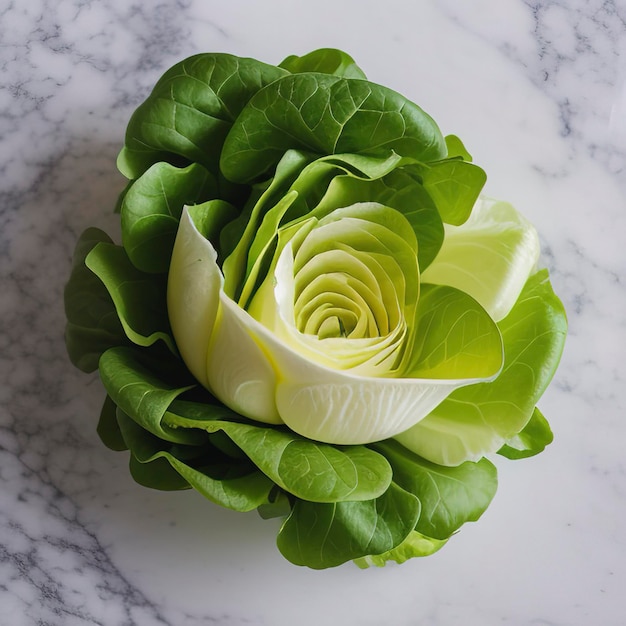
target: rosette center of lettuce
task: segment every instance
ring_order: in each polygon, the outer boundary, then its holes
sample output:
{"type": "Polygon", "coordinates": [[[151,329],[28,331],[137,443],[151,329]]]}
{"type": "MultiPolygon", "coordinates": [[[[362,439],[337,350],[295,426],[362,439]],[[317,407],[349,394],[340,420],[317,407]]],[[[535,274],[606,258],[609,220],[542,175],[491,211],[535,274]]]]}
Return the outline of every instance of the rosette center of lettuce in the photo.
{"type": "Polygon", "coordinates": [[[276,308],[263,307],[260,301],[269,297],[266,289],[261,289],[251,303],[251,311],[258,311],[257,320],[275,331],[287,344],[320,364],[337,369],[351,370],[353,374],[373,376],[389,375],[400,362],[414,313],[419,289],[416,237],[409,223],[402,215],[390,208],[376,203],[360,203],[335,210],[318,222],[314,220],[287,244],[280,254],[274,275],[267,279],[268,286],[273,286],[276,308]]]}

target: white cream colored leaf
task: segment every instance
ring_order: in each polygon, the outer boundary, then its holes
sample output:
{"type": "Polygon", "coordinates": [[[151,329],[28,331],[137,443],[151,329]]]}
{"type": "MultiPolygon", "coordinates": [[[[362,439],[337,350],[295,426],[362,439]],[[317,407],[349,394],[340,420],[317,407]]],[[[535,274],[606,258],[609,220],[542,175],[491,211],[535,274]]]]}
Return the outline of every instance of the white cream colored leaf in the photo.
{"type": "Polygon", "coordinates": [[[387,438],[406,430],[424,417],[454,390],[484,379],[437,380],[384,378],[358,376],[317,364],[289,347],[241,309],[234,305],[227,307],[256,338],[266,354],[271,357],[277,373],[276,404],[281,418],[292,430],[306,437],[320,441],[339,444],[363,444],[387,438]]]}
{"type": "Polygon", "coordinates": [[[217,254],[211,243],[199,233],[192,221],[186,206],[182,214],[172,255],[168,278],[167,302],[169,319],[177,346],[186,365],[197,380],[206,387],[208,383],[206,352],[214,327],[219,305],[219,295],[222,284],[222,277],[216,262],[217,254]]]}
{"type": "Polygon", "coordinates": [[[444,242],[435,260],[422,274],[423,282],[453,286],[471,295],[486,309],[495,321],[503,319],[513,307],[526,281],[536,266],[540,252],[538,236],[534,227],[510,204],[481,197],[476,204],[469,219],[461,226],[446,225],[444,242]]]}
{"type": "Polygon", "coordinates": [[[270,362],[238,318],[230,313],[229,305],[238,308],[223,292],[223,278],[216,261],[217,255],[211,243],[198,231],[186,208],[182,216],[172,256],[168,284],[168,311],[173,333],[181,356],[196,379],[228,406],[250,418],[265,422],[280,423],[274,400],[275,374],[270,362]]]}
{"type": "Polygon", "coordinates": [[[207,352],[207,376],[210,389],[219,398],[232,409],[249,418],[266,423],[281,423],[275,401],[276,375],[272,365],[246,324],[250,316],[240,316],[233,313],[233,309],[237,312],[242,310],[227,296],[221,291],[220,296],[220,313],[207,352]]]}

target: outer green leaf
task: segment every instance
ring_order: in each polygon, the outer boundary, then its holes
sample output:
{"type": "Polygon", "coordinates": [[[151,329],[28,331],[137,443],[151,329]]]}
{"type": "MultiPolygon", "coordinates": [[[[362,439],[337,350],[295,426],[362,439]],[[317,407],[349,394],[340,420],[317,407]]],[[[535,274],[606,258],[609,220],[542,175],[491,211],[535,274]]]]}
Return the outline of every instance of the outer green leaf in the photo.
{"type": "Polygon", "coordinates": [[[152,345],[159,340],[163,341],[173,353],[176,353],[176,347],[170,333],[166,304],[166,280],[164,276],[147,274],[136,269],[130,261],[123,247],[101,242],[87,255],[86,265],[104,284],[115,306],[120,321],[128,338],[134,343],[144,347],[152,345]]]}
{"type": "Polygon", "coordinates": [[[498,324],[504,341],[505,359],[503,370],[493,382],[476,384],[455,391],[423,420],[397,438],[400,442],[422,456],[442,465],[456,465],[468,459],[477,459],[486,454],[497,451],[509,439],[524,428],[532,416],[536,402],[543,393],[556,370],[564,345],[567,328],[567,323],[563,305],[553,291],[549,282],[547,270],[541,270],[529,278],[517,303],[508,316],[498,324]]]}
{"type": "Polygon", "coordinates": [[[121,451],[128,449],[121,432],[119,426],[117,419],[117,407],[111,398],[107,395],[103,404],[97,428],[97,432],[101,440],[110,450],[121,451]]]}
{"type": "Polygon", "coordinates": [[[270,493],[269,502],[261,505],[258,509],[258,513],[262,519],[285,518],[291,513],[292,504],[288,495],[277,487],[270,493]]]}
{"type": "Polygon", "coordinates": [[[258,471],[252,471],[248,474],[241,476],[229,478],[214,477],[210,475],[211,468],[201,467],[197,470],[169,455],[165,452],[160,453],[193,488],[208,499],[220,505],[233,510],[245,512],[253,510],[266,503],[270,492],[274,486],[270,479],[258,471]]]}
{"type": "Polygon", "coordinates": [[[297,500],[291,514],[284,523],[279,533],[277,542],[280,552],[292,563],[318,569],[333,567],[350,560],[357,559],[373,554],[385,553],[401,544],[413,530],[420,513],[420,502],[416,497],[392,483],[387,491],[377,499],[361,502],[342,502],[331,504],[320,504],[297,500]]]}
{"type": "Polygon", "coordinates": [[[467,521],[476,521],[486,509],[493,498],[497,488],[497,474],[495,466],[486,459],[482,459],[478,462],[467,462],[455,467],[445,467],[431,463],[413,453],[396,442],[391,440],[374,445],[375,449],[381,451],[392,465],[395,482],[407,491],[416,495],[422,503],[422,512],[416,527],[417,531],[429,537],[439,540],[446,540],[467,521]]]}
{"type": "Polygon", "coordinates": [[[157,437],[171,442],[192,444],[205,441],[206,437],[199,431],[174,429],[162,423],[162,418],[172,401],[189,387],[174,387],[162,381],[142,363],[140,356],[135,349],[120,347],[110,349],[101,356],[100,363],[100,375],[104,385],[113,402],[139,425],[157,437]]]}
{"type": "Polygon", "coordinates": [[[220,234],[223,229],[224,225],[230,222],[236,214],[236,208],[229,203],[222,200],[217,199],[193,206],[187,207],[194,220],[197,227],[204,237],[211,241],[218,255],[222,258],[222,252],[219,246],[220,234]]]}
{"type": "Polygon", "coordinates": [[[207,421],[238,421],[246,423],[250,423],[247,419],[226,406],[211,396],[206,391],[206,397],[203,397],[199,400],[186,400],[178,398],[173,401],[169,407],[168,411],[165,415],[165,420],[176,427],[199,428],[203,428],[207,421]],[[192,425],[193,422],[199,422],[199,425],[192,425]]]}
{"type": "Polygon", "coordinates": [[[313,72],[328,74],[350,78],[356,78],[365,79],[366,77],[364,73],[356,64],[353,58],[346,53],[337,49],[326,48],[324,49],[319,49],[302,56],[290,55],[278,65],[292,73],[313,72]]]}
{"type": "Polygon", "coordinates": [[[101,229],[89,228],[80,237],[76,245],[70,277],[64,291],[64,302],[67,321],[65,332],[66,347],[71,361],[76,367],[86,372],[96,371],[101,354],[111,347],[127,343],[126,335],[118,317],[114,304],[104,284],[85,264],[85,259],[94,247],[102,242],[111,243],[111,239],[101,229]]]}
{"type": "MultiPolygon", "coordinates": [[[[170,405],[163,418],[164,423],[179,427],[181,420],[185,419],[185,427],[189,427],[192,420],[204,421],[211,420],[218,421],[223,420],[248,422],[242,416],[230,409],[203,390],[195,390],[195,399],[187,400],[175,399],[170,405]]],[[[225,455],[237,461],[248,458],[241,448],[236,445],[223,430],[208,433],[209,442],[225,455]]],[[[189,392],[188,396],[193,395],[189,392]]]]}
{"type": "Polygon", "coordinates": [[[521,432],[509,439],[503,447],[497,453],[510,459],[519,459],[533,456],[543,451],[553,440],[553,435],[551,430],[549,424],[537,407],[535,409],[528,423],[521,432]]]}
{"type": "Polygon", "coordinates": [[[164,457],[156,457],[152,460],[145,462],[141,462],[131,453],[129,460],[129,470],[132,477],[141,486],[162,491],[175,491],[192,488],[190,483],[185,480],[164,457]]]}
{"type": "Polygon", "coordinates": [[[447,159],[460,159],[464,161],[470,162],[473,160],[471,154],[468,152],[460,138],[454,135],[447,135],[445,138],[448,154],[447,152],[447,159]]]}
{"type": "Polygon", "coordinates": [[[382,567],[391,561],[401,564],[412,558],[428,556],[436,552],[446,544],[448,540],[439,540],[428,537],[416,531],[412,531],[400,545],[389,551],[379,555],[370,555],[359,559],[355,559],[355,564],[363,570],[371,566],[382,567]]]}
{"type": "Polygon", "coordinates": [[[122,241],[131,262],[139,269],[145,272],[157,273],[167,271],[174,242],[183,206],[187,204],[194,204],[216,197],[217,185],[214,177],[202,166],[194,164],[183,169],[175,167],[167,163],[161,162],[153,165],[139,178],[130,185],[121,204],[122,241]]]}
{"type": "Polygon", "coordinates": [[[239,115],[225,142],[220,163],[224,176],[236,182],[245,183],[255,180],[272,169],[289,148],[309,150],[322,155],[348,153],[386,155],[391,151],[423,161],[432,161],[445,157],[446,149],[444,139],[434,121],[420,108],[392,90],[363,80],[349,79],[323,74],[306,73],[286,76],[256,93],[239,115]]]}
{"type": "Polygon", "coordinates": [[[137,178],[154,163],[161,161],[180,163],[198,162],[216,175],[222,144],[233,122],[243,107],[260,88],[286,74],[286,70],[251,59],[241,58],[226,54],[207,53],[193,56],[175,65],[162,76],[147,99],[133,114],[127,128],[125,146],[118,159],[118,167],[127,178],[137,178]]]}
{"type": "Polygon", "coordinates": [[[274,486],[270,480],[250,465],[234,464],[232,460],[224,462],[220,455],[210,449],[168,444],[147,432],[122,412],[118,412],[118,420],[125,440],[132,453],[131,462],[131,471],[135,480],[141,484],[156,489],[169,490],[191,487],[216,504],[238,511],[250,511],[267,502],[270,492],[274,486]]]}
{"type": "Polygon", "coordinates": [[[435,201],[444,222],[455,225],[460,225],[468,219],[486,181],[486,173],[479,167],[471,163],[455,159],[446,159],[421,168],[424,187],[435,201]]]}
{"type": "Polygon", "coordinates": [[[279,486],[299,498],[317,502],[332,502],[348,500],[364,500],[376,497],[383,493],[391,481],[391,470],[386,460],[379,454],[362,446],[339,447],[311,441],[290,431],[253,424],[209,419],[193,419],[168,412],[167,421],[172,426],[202,428],[211,433],[221,430],[251,459],[253,463],[279,486]]]}

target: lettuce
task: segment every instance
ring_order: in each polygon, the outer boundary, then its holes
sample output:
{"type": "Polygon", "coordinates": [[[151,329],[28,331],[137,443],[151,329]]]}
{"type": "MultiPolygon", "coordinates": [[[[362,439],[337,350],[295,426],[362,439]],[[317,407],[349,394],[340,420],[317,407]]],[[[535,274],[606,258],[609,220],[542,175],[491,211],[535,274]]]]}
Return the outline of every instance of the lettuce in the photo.
{"type": "Polygon", "coordinates": [[[564,307],[552,290],[547,271],[538,269],[539,245],[535,228],[511,205],[482,196],[486,173],[474,163],[459,137],[443,135],[431,116],[400,94],[369,81],[348,54],[325,48],[273,65],[220,53],[195,55],[168,70],[130,120],[117,167],[130,180],[118,203],[122,234],[121,245],[93,227],[80,236],[65,293],[67,351],[74,365],[87,372],[98,369],[106,394],[98,426],[99,437],[111,450],[130,450],[130,473],[140,485],[165,490],[193,488],[220,506],[284,519],[277,541],[280,552],[293,563],[321,570],[353,560],[362,568],[434,553],[466,522],[478,520],[496,493],[497,475],[489,454],[522,459],[542,451],[553,438],[548,424],[536,405],[558,366],[567,330],[564,307]]]}

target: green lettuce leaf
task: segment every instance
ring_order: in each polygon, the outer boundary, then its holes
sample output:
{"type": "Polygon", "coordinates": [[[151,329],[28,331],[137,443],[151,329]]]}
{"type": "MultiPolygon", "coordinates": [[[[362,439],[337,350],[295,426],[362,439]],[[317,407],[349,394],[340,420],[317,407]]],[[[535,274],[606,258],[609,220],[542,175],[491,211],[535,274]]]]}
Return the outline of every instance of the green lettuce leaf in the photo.
{"type": "Polygon", "coordinates": [[[303,56],[292,55],[283,60],[278,66],[283,68],[292,73],[313,72],[329,74],[349,78],[355,78],[366,79],[364,72],[357,65],[353,58],[349,55],[341,50],[329,48],[316,50],[303,56]]]}
{"type": "Polygon", "coordinates": [[[447,159],[458,159],[469,162],[472,162],[473,158],[472,157],[459,137],[454,135],[447,135],[445,138],[447,149],[447,159]]]}
{"type": "Polygon", "coordinates": [[[170,256],[173,246],[183,206],[189,204],[194,204],[217,197],[217,185],[214,177],[203,167],[197,164],[192,164],[185,168],[178,168],[164,162],[160,162],[153,165],[128,187],[120,207],[123,245],[132,263],[141,271],[152,273],[166,272],[169,267],[170,256]]]}
{"type": "Polygon", "coordinates": [[[221,430],[244,452],[259,469],[281,488],[299,498],[317,502],[337,502],[349,500],[367,500],[381,495],[389,486],[391,479],[391,468],[383,456],[363,446],[334,446],[313,441],[300,436],[286,429],[263,426],[259,424],[215,419],[212,409],[204,412],[202,406],[197,406],[191,417],[175,414],[174,410],[185,411],[190,405],[177,405],[177,409],[173,407],[166,417],[167,424],[182,431],[186,428],[201,429],[214,433],[221,430]]]}
{"type": "Polygon", "coordinates": [[[392,90],[363,80],[349,79],[324,74],[306,73],[286,76],[272,83],[255,94],[238,116],[224,143],[220,164],[226,178],[239,183],[248,183],[258,179],[275,167],[284,153],[290,149],[308,150],[321,155],[346,153],[369,154],[387,154],[392,150],[401,155],[428,162],[444,158],[446,154],[445,141],[434,121],[420,108],[392,90]]]}
{"type": "Polygon", "coordinates": [[[497,453],[509,459],[518,459],[530,457],[540,453],[553,441],[553,434],[547,421],[538,408],[535,408],[530,420],[522,430],[516,435],[507,440],[507,441],[497,453]]]}
{"type": "Polygon", "coordinates": [[[420,513],[420,500],[392,482],[387,491],[377,499],[359,502],[313,503],[300,500],[296,501],[291,513],[278,533],[277,545],[283,556],[296,565],[303,565],[315,569],[320,569],[337,566],[347,561],[361,558],[373,554],[382,554],[399,546],[413,530],[420,513]]]}
{"type": "Polygon", "coordinates": [[[118,410],[117,416],[121,432],[128,447],[132,453],[130,464],[131,472],[135,480],[142,485],[161,490],[174,490],[192,487],[202,495],[216,504],[238,511],[250,511],[267,502],[270,492],[274,486],[272,482],[252,465],[248,463],[233,463],[231,459],[224,459],[215,448],[200,447],[169,443],[149,433],[121,411],[118,410]]]}
{"type": "Polygon", "coordinates": [[[500,321],[510,312],[530,275],[535,272],[540,251],[538,234],[532,224],[527,220],[509,203],[491,200],[483,197],[476,204],[469,219],[461,226],[446,225],[444,242],[434,262],[422,275],[423,281],[457,287],[475,298],[489,313],[496,322],[500,321]]]}
{"type": "Polygon", "coordinates": [[[97,427],[97,432],[104,445],[110,449],[116,451],[123,451],[129,449],[122,435],[117,419],[117,406],[113,401],[110,396],[107,395],[102,407],[99,420],[97,427]]]}
{"type": "Polygon", "coordinates": [[[286,70],[255,60],[217,53],[206,53],[193,56],[175,65],[160,78],[150,95],[133,114],[127,127],[125,145],[118,158],[118,168],[129,179],[136,179],[153,164],[162,161],[180,165],[198,163],[217,176],[220,150],[233,122],[254,93],[264,86],[287,74],[286,70]]]}
{"type": "Polygon", "coordinates": [[[448,224],[459,225],[463,223],[468,219],[486,181],[486,173],[479,167],[471,163],[454,159],[446,159],[420,168],[424,187],[433,199],[438,208],[443,221],[448,224]]]}
{"type": "Polygon", "coordinates": [[[474,378],[488,378],[497,375],[502,367],[503,359],[502,338],[497,325],[480,305],[464,292],[444,285],[423,285],[416,310],[417,315],[415,341],[408,361],[402,373],[406,377],[433,379],[474,378]]]}
{"type": "Polygon", "coordinates": [[[562,303],[554,293],[548,279],[547,270],[541,270],[529,278],[516,304],[508,315],[498,325],[503,337],[505,354],[503,370],[493,382],[471,385],[455,391],[424,419],[406,432],[396,437],[402,444],[431,461],[444,465],[457,465],[469,459],[476,460],[485,454],[495,452],[527,425],[533,414],[536,403],[547,387],[556,369],[563,350],[567,329],[567,322],[562,303]]]}
{"type": "Polygon", "coordinates": [[[401,564],[412,558],[428,556],[435,553],[447,543],[447,540],[439,540],[428,537],[416,531],[412,531],[400,545],[384,553],[377,555],[370,555],[353,560],[360,569],[365,569],[371,566],[382,567],[391,561],[401,564]]]}
{"type": "Polygon", "coordinates": [[[162,275],[151,275],[137,270],[130,260],[124,248],[110,243],[100,242],[92,249],[85,260],[86,265],[107,289],[115,307],[117,315],[128,338],[135,344],[145,347],[153,345],[159,340],[163,341],[172,353],[177,354],[177,349],[171,334],[166,305],[166,278],[162,275]]]}
{"type": "Polygon", "coordinates": [[[126,335],[110,295],[103,283],[85,264],[85,259],[99,243],[111,244],[112,240],[101,230],[89,227],[78,239],[74,253],[71,274],[64,291],[64,304],[67,321],[65,331],[65,342],[69,357],[74,366],[85,372],[92,372],[97,369],[100,356],[109,348],[127,343],[126,335]]]}
{"type": "Polygon", "coordinates": [[[157,437],[170,442],[191,444],[205,441],[205,435],[202,431],[173,428],[162,422],[163,416],[174,399],[191,387],[176,387],[164,382],[144,364],[145,357],[134,348],[118,347],[107,350],[101,357],[99,367],[101,379],[112,401],[140,426],[157,437]]]}
{"type": "Polygon", "coordinates": [[[395,441],[389,440],[372,446],[384,455],[392,465],[394,480],[397,484],[420,499],[422,506],[421,515],[416,525],[416,531],[435,540],[445,541],[466,522],[478,520],[493,499],[497,488],[497,474],[495,466],[485,458],[477,462],[469,461],[455,467],[446,467],[435,464],[419,457],[395,441]]]}

